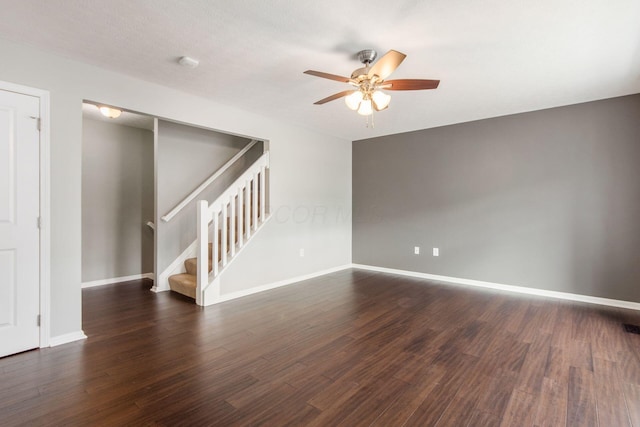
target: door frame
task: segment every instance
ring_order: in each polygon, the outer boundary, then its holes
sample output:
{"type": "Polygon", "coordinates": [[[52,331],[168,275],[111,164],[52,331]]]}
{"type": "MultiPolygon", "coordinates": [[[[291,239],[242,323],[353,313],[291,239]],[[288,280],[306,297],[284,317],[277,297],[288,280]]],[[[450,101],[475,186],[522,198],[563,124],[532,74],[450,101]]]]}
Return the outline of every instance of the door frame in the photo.
{"type": "Polygon", "coordinates": [[[39,240],[39,289],[40,299],[39,303],[40,319],[40,339],[39,348],[50,347],[50,223],[50,100],[50,95],[49,91],[25,86],[4,81],[0,81],[0,90],[27,95],[39,98],[40,104],[39,171],[39,203],[40,217],[39,240]]]}

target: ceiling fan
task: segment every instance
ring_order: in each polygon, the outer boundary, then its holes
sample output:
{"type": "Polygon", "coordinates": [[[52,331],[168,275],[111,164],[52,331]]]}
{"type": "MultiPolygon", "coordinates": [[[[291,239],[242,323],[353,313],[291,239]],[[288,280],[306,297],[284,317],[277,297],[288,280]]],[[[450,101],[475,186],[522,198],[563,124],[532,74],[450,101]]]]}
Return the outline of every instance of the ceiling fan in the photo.
{"type": "Polygon", "coordinates": [[[357,56],[364,66],[355,70],[350,77],[346,77],[312,70],[308,70],[303,73],[350,84],[356,89],[346,90],[329,96],[314,103],[320,105],[344,97],[346,105],[360,114],[366,116],[371,115],[374,111],[380,111],[387,108],[391,97],[381,90],[415,90],[436,89],[439,84],[440,80],[412,79],[385,80],[401,63],[405,59],[406,55],[392,49],[379,59],[375,64],[371,65],[378,55],[372,48],[358,52],[357,56]]]}

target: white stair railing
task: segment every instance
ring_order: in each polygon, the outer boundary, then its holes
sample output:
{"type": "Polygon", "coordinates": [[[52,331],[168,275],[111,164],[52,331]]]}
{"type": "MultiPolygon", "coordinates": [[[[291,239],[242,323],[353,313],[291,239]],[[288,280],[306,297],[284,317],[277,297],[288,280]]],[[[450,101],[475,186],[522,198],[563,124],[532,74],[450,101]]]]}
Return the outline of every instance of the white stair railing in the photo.
{"type": "Polygon", "coordinates": [[[169,212],[160,218],[165,222],[169,222],[174,217],[212,183],[225,173],[235,162],[244,156],[259,140],[251,140],[249,144],[248,144],[221,167],[188,195],[169,212]]]}
{"type": "Polygon", "coordinates": [[[258,159],[210,205],[205,199],[197,202],[197,277],[196,302],[200,305],[204,304],[204,291],[219,275],[222,271],[237,255],[239,251],[249,240],[266,220],[269,216],[266,184],[269,167],[269,154],[267,151],[258,159]],[[212,242],[212,272],[208,271],[209,261],[209,242],[212,242]]]}

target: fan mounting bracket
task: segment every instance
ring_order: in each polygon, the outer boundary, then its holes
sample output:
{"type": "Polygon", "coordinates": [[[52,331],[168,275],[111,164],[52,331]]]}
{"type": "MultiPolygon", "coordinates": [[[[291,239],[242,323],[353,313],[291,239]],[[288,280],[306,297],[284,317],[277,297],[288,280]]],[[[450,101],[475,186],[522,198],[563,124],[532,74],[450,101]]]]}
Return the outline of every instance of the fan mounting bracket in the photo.
{"type": "Polygon", "coordinates": [[[358,52],[357,55],[359,61],[367,66],[371,64],[376,58],[377,57],[377,53],[375,50],[371,49],[366,49],[358,52]]]}

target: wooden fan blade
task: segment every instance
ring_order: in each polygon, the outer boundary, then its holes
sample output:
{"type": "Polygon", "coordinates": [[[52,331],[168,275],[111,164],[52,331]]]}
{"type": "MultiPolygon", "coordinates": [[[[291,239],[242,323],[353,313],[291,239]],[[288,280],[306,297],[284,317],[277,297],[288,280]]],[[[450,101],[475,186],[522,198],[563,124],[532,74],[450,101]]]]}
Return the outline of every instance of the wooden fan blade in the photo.
{"type": "Polygon", "coordinates": [[[401,63],[405,59],[406,55],[394,50],[390,50],[381,58],[373,65],[368,74],[369,78],[370,78],[376,75],[382,80],[386,79],[401,63]]]}
{"type": "Polygon", "coordinates": [[[317,71],[312,70],[308,70],[303,72],[306,74],[311,75],[319,77],[328,79],[343,82],[348,83],[352,80],[350,78],[336,75],[317,71]]]}
{"type": "Polygon", "coordinates": [[[334,94],[330,96],[320,100],[314,103],[314,105],[319,105],[338,99],[349,95],[355,92],[355,90],[347,90],[342,92],[334,94]]]}
{"type": "Polygon", "coordinates": [[[417,90],[434,89],[438,87],[440,80],[412,79],[399,79],[395,80],[389,80],[385,81],[380,87],[386,90],[417,90]]]}

